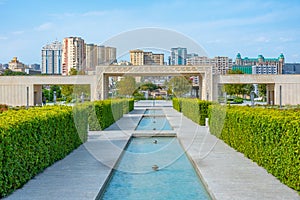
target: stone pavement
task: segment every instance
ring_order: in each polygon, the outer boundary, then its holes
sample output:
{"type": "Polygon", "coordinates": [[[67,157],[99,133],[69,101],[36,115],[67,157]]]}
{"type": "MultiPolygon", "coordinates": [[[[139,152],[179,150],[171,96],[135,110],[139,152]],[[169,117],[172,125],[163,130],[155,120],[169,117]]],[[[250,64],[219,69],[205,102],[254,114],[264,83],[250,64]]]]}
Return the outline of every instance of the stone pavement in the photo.
{"type": "MultiPolygon", "coordinates": [[[[108,179],[111,172],[132,134],[136,133],[135,129],[146,107],[156,106],[164,110],[167,117],[183,147],[185,148],[204,184],[207,188],[213,199],[223,200],[232,199],[242,200],[259,199],[278,199],[295,200],[300,199],[298,193],[281,183],[264,169],[245,157],[214,136],[210,135],[208,128],[200,126],[196,124],[171,108],[171,103],[163,101],[156,101],[155,104],[151,101],[144,101],[135,103],[135,110],[126,115],[104,131],[98,131],[89,132],[89,137],[88,141],[70,154],[64,159],[57,162],[32,179],[20,189],[19,189],[5,199],[12,200],[17,200],[22,199],[26,200],[51,199],[76,199],[81,200],[98,198],[102,187],[108,179]]],[[[153,134],[157,134],[154,130],[153,134]]]]}

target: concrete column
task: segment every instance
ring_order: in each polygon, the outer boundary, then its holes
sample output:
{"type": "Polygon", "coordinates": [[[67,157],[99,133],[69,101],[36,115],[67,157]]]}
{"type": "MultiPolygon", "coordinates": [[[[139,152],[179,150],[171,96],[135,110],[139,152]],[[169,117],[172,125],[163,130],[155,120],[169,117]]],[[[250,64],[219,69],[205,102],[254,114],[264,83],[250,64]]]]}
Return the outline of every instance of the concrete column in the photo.
{"type": "Polygon", "coordinates": [[[266,86],[267,100],[267,104],[274,105],[276,102],[275,103],[274,92],[275,94],[274,89],[274,84],[267,84],[266,86]]]}
{"type": "Polygon", "coordinates": [[[93,79],[90,84],[90,98],[91,98],[90,100],[92,101],[99,100],[97,94],[97,77],[95,76],[94,75],[93,79]]]}
{"type": "Polygon", "coordinates": [[[201,91],[200,96],[202,100],[207,100],[207,94],[206,96],[207,87],[207,83],[206,74],[201,74],[202,78],[202,87],[199,87],[199,93],[201,89],[201,91]]]}
{"type": "Polygon", "coordinates": [[[42,85],[34,85],[34,105],[42,105],[42,85]]]}
{"type": "Polygon", "coordinates": [[[199,80],[198,84],[199,86],[198,93],[197,97],[198,95],[198,98],[202,99],[202,90],[203,92],[202,88],[203,84],[203,79],[201,74],[199,74],[198,77],[198,82],[199,80]]]}
{"type": "Polygon", "coordinates": [[[103,75],[103,79],[102,82],[103,80],[102,91],[103,91],[102,94],[103,99],[107,99],[108,98],[109,86],[109,76],[107,75],[103,75]]]}

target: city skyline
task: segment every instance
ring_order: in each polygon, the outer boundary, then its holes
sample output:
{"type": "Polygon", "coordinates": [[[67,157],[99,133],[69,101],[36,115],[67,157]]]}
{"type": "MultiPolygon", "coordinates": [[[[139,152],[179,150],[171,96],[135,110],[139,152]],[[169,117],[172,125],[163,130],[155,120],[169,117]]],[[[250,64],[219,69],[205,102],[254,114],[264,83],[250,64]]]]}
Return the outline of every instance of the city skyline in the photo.
{"type": "MultiPolygon", "coordinates": [[[[264,1],[239,1],[235,2],[222,0],[209,2],[203,1],[162,1],[154,0],[150,2],[131,2],[115,1],[111,2],[91,0],[87,2],[76,0],[71,4],[67,1],[26,1],[0,0],[1,11],[0,15],[3,20],[0,35],[0,63],[8,63],[14,56],[26,64],[41,63],[41,50],[43,46],[56,40],[62,41],[67,36],[81,37],[88,43],[102,44],[112,37],[124,32],[135,29],[152,27],[166,29],[178,32],[192,39],[205,49],[209,57],[220,56],[227,56],[234,59],[237,53],[254,58],[261,54],[267,57],[276,57],[281,53],[285,54],[286,62],[300,62],[300,54],[299,50],[300,42],[300,26],[298,22],[300,17],[297,13],[300,7],[300,1],[278,2],[274,0],[264,1]]],[[[175,43],[173,47],[179,47],[175,43]]]]}

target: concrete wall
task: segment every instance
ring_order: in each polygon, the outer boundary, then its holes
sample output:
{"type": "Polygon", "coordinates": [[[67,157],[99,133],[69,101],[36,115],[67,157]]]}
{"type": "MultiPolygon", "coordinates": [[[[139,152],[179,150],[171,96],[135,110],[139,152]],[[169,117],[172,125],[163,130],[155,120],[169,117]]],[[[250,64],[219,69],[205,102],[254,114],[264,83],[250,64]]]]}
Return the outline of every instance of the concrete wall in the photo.
{"type": "Polygon", "coordinates": [[[281,93],[282,99],[282,105],[300,105],[300,84],[298,83],[277,83],[274,88],[275,102],[276,106],[280,104],[280,85],[282,89],[281,88],[282,94],[281,93]]]}
{"type": "Polygon", "coordinates": [[[0,104],[6,104],[12,106],[26,106],[28,102],[29,106],[31,106],[38,104],[41,104],[42,97],[41,95],[42,89],[42,85],[70,85],[85,84],[90,85],[91,93],[91,99],[92,101],[97,99],[96,90],[97,79],[96,76],[0,76],[0,104]],[[27,86],[28,88],[28,99],[27,96],[27,86]]]}
{"type": "Polygon", "coordinates": [[[4,84],[6,85],[1,84],[0,87],[0,104],[4,104],[14,106],[26,106],[28,102],[29,105],[33,105],[34,99],[34,89],[33,85],[29,84],[15,84],[9,85],[11,84],[4,84]],[[28,99],[27,96],[27,87],[28,89],[28,99]]]}
{"type": "MultiPolygon", "coordinates": [[[[296,105],[300,104],[300,75],[248,75],[244,74],[242,75],[221,75],[217,77],[216,78],[214,82],[216,84],[268,84],[269,86],[269,91],[274,91],[274,100],[273,104],[279,105],[280,103],[280,84],[282,88],[282,105],[296,105]]],[[[269,100],[273,100],[270,96],[269,100]]]]}

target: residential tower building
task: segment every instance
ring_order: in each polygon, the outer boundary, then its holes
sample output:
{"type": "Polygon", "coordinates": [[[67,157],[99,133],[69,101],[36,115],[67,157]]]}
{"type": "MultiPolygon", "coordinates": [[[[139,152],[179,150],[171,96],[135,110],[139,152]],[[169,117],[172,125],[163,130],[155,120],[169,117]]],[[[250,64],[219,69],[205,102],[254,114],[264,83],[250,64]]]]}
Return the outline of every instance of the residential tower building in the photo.
{"type": "Polygon", "coordinates": [[[138,49],[136,50],[131,50],[130,53],[130,61],[132,64],[133,65],[164,65],[164,54],[156,54],[152,52],[145,52],[142,50],[138,50],[138,49]]]}
{"type": "Polygon", "coordinates": [[[62,65],[62,74],[64,75],[68,75],[71,68],[75,68],[78,71],[85,71],[85,60],[86,56],[84,40],[82,38],[78,37],[67,37],[69,38],[64,38],[63,43],[62,65]]]}
{"type": "Polygon", "coordinates": [[[98,51],[97,45],[93,44],[86,44],[85,46],[86,58],[85,63],[85,67],[87,71],[95,71],[96,67],[98,63],[97,51],[98,51]]]}
{"type": "Polygon", "coordinates": [[[116,62],[117,61],[116,56],[116,48],[114,47],[108,47],[102,45],[97,47],[97,65],[110,65],[116,62]]]}
{"type": "Polygon", "coordinates": [[[62,74],[62,43],[58,41],[54,41],[53,43],[45,45],[42,49],[42,74],[53,74],[51,75],[58,74],[62,74]]]}
{"type": "Polygon", "coordinates": [[[171,48],[171,55],[169,59],[169,65],[186,65],[187,63],[187,48],[178,47],[176,48],[171,48]]]}
{"type": "Polygon", "coordinates": [[[193,56],[187,59],[187,65],[210,65],[212,66],[213,74],[226,74],[228,70],[230,70],[232,67],[232,59],[224,56],[217,56],[213,58],[209,58],[205,56],[193,56]]]}

